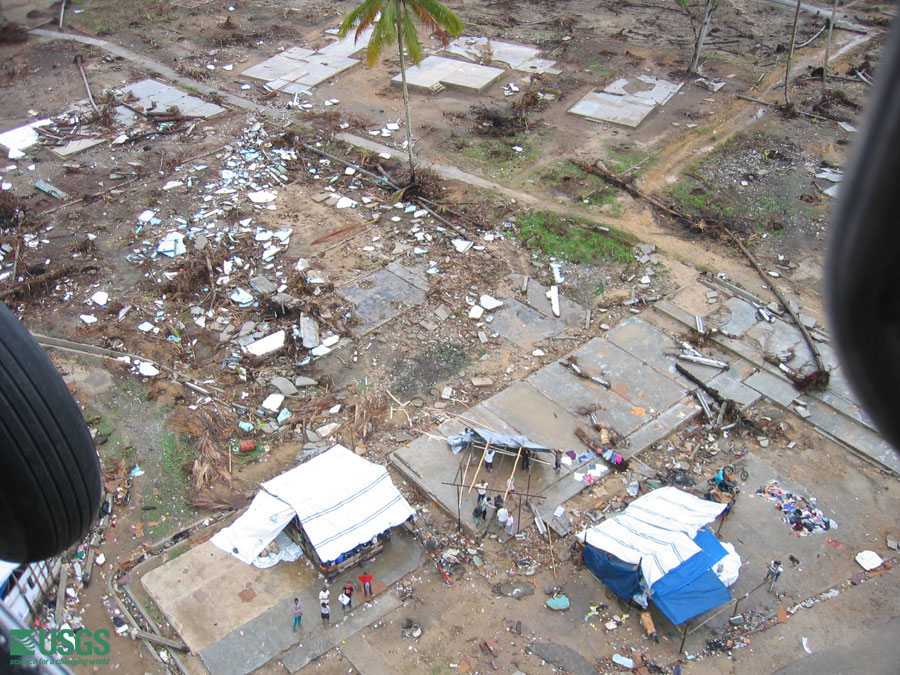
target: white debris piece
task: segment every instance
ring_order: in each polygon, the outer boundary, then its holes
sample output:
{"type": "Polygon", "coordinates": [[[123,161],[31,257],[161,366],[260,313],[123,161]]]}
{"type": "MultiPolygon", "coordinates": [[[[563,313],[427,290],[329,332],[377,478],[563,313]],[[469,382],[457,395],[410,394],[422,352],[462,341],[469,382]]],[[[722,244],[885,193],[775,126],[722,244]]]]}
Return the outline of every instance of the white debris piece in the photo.
{"type": "Polygon", "coordinates": [[[560,308],[558,287],[554,284],[545,294],[550,301],[551,305],[551,309],[555,317],[560,317],[560,308]]]}
{"type": "Polygon", "coordinates": [[[883,561],[880,555],[873,551],[869,550],[864,550],[857,554],[855,558],[858,563],[867,571],[873,570],[882,565],[883,561]]]}
{"type": "Polygon", "coordinates": [[[315,433],[321,438],[328,438],[341,426],[340,423],[332,422],[315,429],[315,433]]]}
{"type": "Polygon", "coordinates": [[[142,332],[147,333],[154,330],[156,327],[151,322],[145,321],[140,324],[136,327],[142,332]]]}
{"type": "Polygon", "coordinates": [[[240,306],[249,306],[253,301],[253,296],[247,291],[242,288],[236,288],[230,295],[231,300],[240,306]]]}
{"type": "Polygon", "coordinates": [[[261,407],[272,412],[278,413],[285,398],[284,394],[277,393],[272,393],[261,403],[261,407]]]}
{"type": "Polygon", "coordinates": [[[468,317],[475,320],[481,319],[484,314],[484,308],[479,305],[475,305],[469,310],[468,317]]]}
{"type": "Polygon", "coordinates": [[[335,346],[340,340],[340,335],[332,335],[323,339],[321,344],[327,347],[335,346]]]}
{"type": "Polygon", "coordinates": [[[246,193],[251,202],[258,204],[263,204],[272,202],[277,198],[277,194],[275,192],[264,190],[257,191],[246,193]]]}
{"type": "Polygon", "coordinates": [[[480,306],[489,311],[503,306],[503,301],[497,299],[487,294],[481,294],[479,301],[480,306]]]}
{"type": "Polygon", "coordinates": [[[464,253],[470,249],[473,245],[473,242],[467,240],[461,239],[454,239],[450,241],[456,249],[458,253],[464,253]]]}
{"type": "Polygon", "coordinates": [[[308,315],[301,313],[300,317],[299,326],[303,347],[307,349],[312,349],[320,344],[319,328],[316,320],[308,315]]]}
{"type": "Polygon", "coordinates": [[[280,330],[276,332],[259,339],[247,345],[244,349],[249,353],[255,356],[262,356],[273,353],[283,348],[285,343],[285,330],[280,330]]]}
{"type": "Polygon", "coordinates": [[[554,282],[558,284],[563,282],[564,279],[561,274],[561,263],[554,262],[550,264],[551,271],[553,275],[554,282]]]}
{"type": "Polygon", "coordinates": [[[323,356],[329,354],[331,351],[330,347],[323,344],[320,344],[309,351],[314,356],[323,356]]]}
{"type": "Polygon", "coordinates": [[[139,374],[145,377],[153,377],[159,374],[159,369],[149,362],[143,361],[134,361],[138,367],[139,374]]]}
{"type": "Polygon", "coordinates": [[[354,208],[357,206],[357,202],[354,200],[344,196],[340,197],[335,205],[335,208],[340,209],[350,208],[354,208]]]}
{"type": "Polygon", "coordinates": [[[97,318],[91,314],[82,314],[78,316],[83,322],[89,325],[97,322],[97,318]]]}
{"type": "Polygon", "coordinates": [[[173,189],[184,185],[183,181],[171,180],[164,184],[162,188],[165,191],[173,189]]]}
{"type": "Polygon", "coordinates": [[[151,210],[146,210],[141,213],[138,217],[139,222],[144,224],[149,223],[151,219],[155,217],[155,212],[151,210]]]}
{"type": "Polygon", "coordinates": [[[90,297],[90,301],[95,304],[99,306],[105,306],[109,299],[109,294],[104,291],[97,291],[90,297]]]}
{"type": "Polygon", "coordinates": [[[184,234],[172,231],[168,233],[158,245],[157,251],[162,254],[173,258],[179,255],[183,255],[188,251],[184,242],[184,234]]]}

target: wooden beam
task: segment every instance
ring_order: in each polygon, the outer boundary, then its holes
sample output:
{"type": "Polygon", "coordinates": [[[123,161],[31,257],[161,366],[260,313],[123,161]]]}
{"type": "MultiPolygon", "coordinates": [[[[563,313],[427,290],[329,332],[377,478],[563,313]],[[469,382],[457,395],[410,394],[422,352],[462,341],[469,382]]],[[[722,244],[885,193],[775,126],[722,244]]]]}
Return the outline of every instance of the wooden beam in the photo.
{"type": "Polygon", "coordinates": [[[508,493],[512,484],[514,480],[515,471],[522,453],[522,446],[518,450],[511,473],[510,478],[507,482],[507,486],[503,498],[505,504],[508,493]]]}
{"type": "Polygon", "coordinates": [[[61,569],[55,608],[55,617],[57,625],[61,625],[65,622],[63,614],[65,608],[66,588],[68,580],[68,569],[66,565],[63,565],[61,569]]]}
{"type": "Polygon", "coordinates": [[[468,489],[467,494],[471,492],[476,481],[485,457],[487,452],[490,447],[490,443],[486,443],[482,456],[474,475],[471,483],[468,489]]]}
{"type": "Polygon", "coordinates": [[[187,651],[187,647],[183,642],[171,639],[135,628],[131,628],[130,634],[134,636],[156,644],[162,645],[172,649],[176,649],[180,651],[187,651]]]}

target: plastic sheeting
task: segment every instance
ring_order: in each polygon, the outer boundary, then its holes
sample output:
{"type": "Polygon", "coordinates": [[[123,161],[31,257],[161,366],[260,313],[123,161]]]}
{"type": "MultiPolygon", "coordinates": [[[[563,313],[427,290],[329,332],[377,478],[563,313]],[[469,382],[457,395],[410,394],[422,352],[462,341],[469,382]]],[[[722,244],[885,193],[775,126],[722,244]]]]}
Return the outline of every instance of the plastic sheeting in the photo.
{"type": "Polygon", "coordinates": [[[277,553],[272,553],[264,556],[260,555],[255,558],[252,563],[254,567],[261,569],[265,569],[273,566],[279,562],[292,562],[297,560],[303,556],[303,552],[299,545],[293,542],[284,532],[280,532],[274,539],[279,549],[277,553]]]}
{"type": "Polygon", "coordinates": [[[733,547],[727,550],[705,526],[724,509],[725,505],[700,499],[673,487],[665,487],[638,498],[619,515],[582,532],[575,536],[586,543],[585,562],[604,583],[622,597],[633,597],[629,593],[639,582],[627,572],[626,565],[638,565],[644,582],[650,589],[651,600],[673,624],[678,625],[730,600],[731,596],[725,584],[717,575],[716,568],[721,563],[724,571],[734,560],[724,563],[734,551],[733,547]]]}
{"type": "Polygon", "coordinates": [[[677,567],[699,552],[700,548],[693,540],[700,528],[715,519],[727,505],[704,500],[672,487],[663,487],[640,497],[633,502],[620,514],[577,534],[578,538],[588,545],[610,553],[627,563],[640,563],[644,578],[650,587],[671,570],[677,567]]]}
{"type": "Polygon", "coordinates": [[[723,584],[730,587],[738,580],[741,567],[742,567],[742,560],[732,544],[727,542],[722,542],[722,546],[727,550],[727,555],[718,562],[714,568],[714,572],[723,584]]]}
{"type": "Polygon", "coordinates": [[[212,543],[222,550],[231,554],[246,564],[252,564],[257,557],[294,517],[295,512],[287,503],[265,492],[259,492],[254,498],[247,510],[228,527],[221,530],[211,538],[212,543]]]}
{"type": "Polygon", "coordinates": [[[339,444],[313,459],[262,484],[263,491],[258,494],[248,510],[230,526],[211,538],[215,545],[250,564],[295,515],[299,518],[309,542],[323,562],[331,561],[390,528],[401,524],[414,514],[413,509],[394,486],[385,467],[371,463],[339,444]]]}
{"type": "Polygon", "coordinates": [[[532,442],[527,437],[520,435],[511,435],[501,434],[477,427],[468,428],[463,432],[450,436],[447,440],[454,454],[457,454],[471,443],[476,437],[496,448],[500,447],[509,449],[514,451],[520,448],[526,448],[537,451],[550,452],[548,448],[532,442]]]}

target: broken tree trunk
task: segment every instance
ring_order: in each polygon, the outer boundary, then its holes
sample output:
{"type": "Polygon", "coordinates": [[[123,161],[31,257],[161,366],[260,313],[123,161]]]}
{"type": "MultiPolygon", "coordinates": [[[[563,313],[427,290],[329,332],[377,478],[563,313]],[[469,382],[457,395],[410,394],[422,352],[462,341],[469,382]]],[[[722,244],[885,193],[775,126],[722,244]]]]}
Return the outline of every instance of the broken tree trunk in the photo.
{"type": "Polygon", "coordinates": [[[827,388],[830,380],[830,375],[825,367],[820,354],[809,332],[773,283],[769,282],[767,276],[753,255],[733,232],[727,230],[741,251],[751,263],[781,304],[797,325],[812,355],[816,370],[811,374],[792,380],[797,387],[804,390],[812,389],[823,390],[827,388]]]}
{"type": "Polygon", "coordinates": [[[822,103],[826,100],[828,69],[833,32],[838,0],[833,0],[831,14],[828,23],[828,31],[824,57],[822,81],[821,98],[822,103]]]}
{"type": "Polygon", "coordinates": [[[688,75],[697,75],[699,71],[699,62],[700,56],[710,24],[712,13],[718,5],[719,0],[707,0],[703,19],[700,26],[694,46],[694,49],[688,69],[688,75]]]}

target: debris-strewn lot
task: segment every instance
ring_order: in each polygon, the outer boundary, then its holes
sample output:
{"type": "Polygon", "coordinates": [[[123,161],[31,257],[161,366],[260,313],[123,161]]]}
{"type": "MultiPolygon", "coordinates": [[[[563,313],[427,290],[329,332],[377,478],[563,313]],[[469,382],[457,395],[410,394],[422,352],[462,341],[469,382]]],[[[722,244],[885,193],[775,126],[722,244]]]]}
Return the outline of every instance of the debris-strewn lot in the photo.
{"type": "MultiPolygon", "coordinates": [[[[794,12],[780,3],[732,1],[716,8],[697,77],[685,73],[704,4],[450,1],[470,38],[443,52],[438,40],[422,35],[426,52],[443,70],[417,72],[409,95],[418,180],[410,185],[398,57],[391,46],[371,69],[360,44],[337,40],[335,29],[356,2],[147,2],[139,10],[121,3],[85,0],[66,4],[61,34],[57,2],[14,3],[5,16],[31,32],[2,28],[0,81],[0,295],[52,356],[84,412],[103,464],[107,502],[100,521],[81,546],[62,557],[69,584],[38,609],[40,625],[149,631],[179,641],[177,630],[140,589],[141,570],[177,559],[248,503],[260,483],[339,442],[378,464],[423,437],[443,438],[439,425],[483,423],[471,409],[559,360],[597,390],[631,397],[626,380],[573,361],[569,354],[636,316],[656,326],[678,350],[647,343],[645,363],[682,386],[684,420],[633,453],[600,404],[578,412],[586,421],[573,456],[611,448],[629,459],[568,500],[548,543],[527,511],[514,537],[471,529],[471,507],[450,514],[392,466],[393,478],[417,511],[419,534],[432,535],[451,586],[429,562],[388,591],[404,603],[306,667],[322,671],[399,672],[621,672],[626,662],[671,672],[682,637],[657,614],[658,642],[648,638],[639,616],[583,568],[573,533],[620,512],[638,495],[667,484],[708,496],[711,478],[725,464],[749,471],[721,537],[736,544],[744,562],[733,597],[752,591],[778,557],[787,568],[775,588],[753,591],[741,606],[742,622],[720,613],[687,637],[685,672],[772,672],[797,661],[852,652],[857,672],[892,672],[895,659],[879,628],[896,620],[896,475],[864,458],[883,451],[837,369],[821,295],[829,213],[878,62],[889,11],[858,1],[841,6],[824,90],[825,14],[800,13],[787,106],[782,86],[794,12]],[[796,391],[788,378],[823,384],[791,314],[807,328],[831,372],[830,389],[796,391]],[[750,369],[782,376],[780,385],[742,400],[750,369]],[[774,509],[788,491],[813,528],[774,509]],[[847,417],[855,435],[837,433],[820,412],[847,417]],[[672,365],[678,361],[706,385],[710,366],[723,377],[705,389],[672,365]],[[545,601],[562,593],[572,602],[569,611],[551,611],[545,601]],[[869,549],[884,562],[866,571],[855,556],[869,549]]],[[[110,667],[129,672],[201,671],[202,660],[131,632],[138,640],[114,639],[110,667]]],[[[458,459],[448,451],[444,481],[453,481],[458,459]]],[[[303,630],[318,630],[315,607],[307,607],[303,630]]],[[[645,416],[652,405],[635,400],[632,415],[645,416]]],[[[279,656],[259,672],[284,672],[279,656]]]]}

